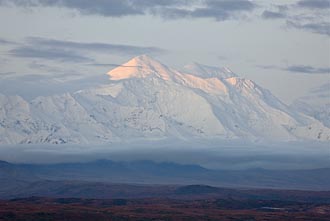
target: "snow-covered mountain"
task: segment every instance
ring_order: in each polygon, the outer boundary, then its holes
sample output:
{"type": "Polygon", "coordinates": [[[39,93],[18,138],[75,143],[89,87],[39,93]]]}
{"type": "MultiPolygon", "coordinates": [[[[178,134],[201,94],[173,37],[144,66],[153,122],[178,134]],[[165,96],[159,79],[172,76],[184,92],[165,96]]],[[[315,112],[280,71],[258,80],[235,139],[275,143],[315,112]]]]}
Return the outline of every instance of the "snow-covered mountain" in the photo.
{"type": "Polygon", "coordinates": [[[297,99],[291,104],[291,107],[307,115],[311,116],[320,121],[326,126],[330,128],[330,82],[321,86],[310,91],[308,94],[297,99]]]}
{"type": "Polygon", "coordinates": [[[18,96],[8,96],[0,95],[0,144],[25,143],[75,143],[79,144],[94,143],[103,143],[135,139],[150,140],[171,138],[188,139],[194,138],[209,139],[213,138],[226,139],[275,140],[283,141],[298,140],[318,140],[323,141],[330,140],[330,129],[317,120],[294,110],[284,104],[269,92],[250,80],[239,77],[227,68],[218,68],[201,65],[196,63],[185,67],[183,71],[174,70],[147,56],[143,55],[134,58],[126,63],[108,72],[109,81],[96,87],[79,91],[51,96],[38,97],[29,102],[18,96]]]}

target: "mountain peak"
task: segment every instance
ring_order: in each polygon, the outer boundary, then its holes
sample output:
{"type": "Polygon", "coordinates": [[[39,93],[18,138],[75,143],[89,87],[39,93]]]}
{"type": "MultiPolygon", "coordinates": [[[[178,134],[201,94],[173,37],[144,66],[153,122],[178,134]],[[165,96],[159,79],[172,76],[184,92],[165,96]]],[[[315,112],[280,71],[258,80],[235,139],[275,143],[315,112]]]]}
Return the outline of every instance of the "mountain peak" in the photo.
{"type": "Polygon", "coordinates": [[[221,67],[223,68],[218,67],[210,66],[194,62],[185,66],[184,67],[184,71],[188,73],[199,77],[206,78],[212,78],[216,77],[217,78],[224,79],[233,77],[237,77],[237,75],[230,70],[230,69],[226,67],[221,67]]]}
{"type": "Polygon", "coordinates": [[[141,54],[143,55],[139,55],[135,57],[130,60],[131,62],[135,61],[133,62],[145,63],[156,62],[160,63],[161,62],[157,61],[153,58],[146,54],[141,54]]]}
{"type": "Polygon", "coordinates": [[[144,78],[150,76],[148,75],[153,75],[163,79],[165,80],[169,80],[171,78],[169,74],[171,71],[170,69],[158,61],[154,59],[147,55],[141,55],[133,58],[127,62],[108,72],[109,73],[106,74],[110,76],[110,80],[121,80],[131,78],[144,78]]]}

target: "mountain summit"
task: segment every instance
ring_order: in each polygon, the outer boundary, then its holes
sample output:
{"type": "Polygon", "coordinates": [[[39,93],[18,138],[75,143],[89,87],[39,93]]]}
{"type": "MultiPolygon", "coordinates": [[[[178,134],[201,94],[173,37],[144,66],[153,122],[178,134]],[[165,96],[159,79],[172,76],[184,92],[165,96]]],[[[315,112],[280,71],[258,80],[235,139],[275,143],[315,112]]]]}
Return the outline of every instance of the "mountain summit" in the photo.
{"type": "Polygon", "coordinates": [[[219,68],[196,64],[187,67],[182,71],[175,70],[145,55],[138,56],[108,72],[109,82],[91,89],[51,96],[39,97],[29,102],[18,96],[8,96],[0,95],[0,144],[33,143],[75,143],[79,144],[94,143],[106,143],[114,141],[138,140],[181,139],[186,140],[194,138],[203,139],[236,139],[290,141],[299,140],[311,140],[326,141],[330,140],[330,129],[317,120],[293,109],[284,104],[267,90],[248,79],[241,78],[227,68],[219,68]]]}
{"type": "Polygon", "coordinates": [[[131,78],[144,78],[150,75],[155,75],[165,80],[169,80],[170,78],[171,70],[164,65],[152,58],[147,55],[142,55],[135,57],[127,62],[112,70],[107,73],[109,76],[111,81],[112,80],[121,80],[131,78]]]}

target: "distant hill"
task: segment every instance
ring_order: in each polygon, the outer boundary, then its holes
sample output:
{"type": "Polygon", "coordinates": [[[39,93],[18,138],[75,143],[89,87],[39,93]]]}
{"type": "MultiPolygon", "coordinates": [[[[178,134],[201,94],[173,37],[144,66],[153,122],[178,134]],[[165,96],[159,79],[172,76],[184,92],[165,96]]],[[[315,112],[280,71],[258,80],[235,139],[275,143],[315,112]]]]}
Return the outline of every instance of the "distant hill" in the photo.
{"type": "MultiPolygon", "coordinates": [[[[260,169],[238,170],[210,170],[197,165],[183,165],[169,162],[157,163],[149,161],[116,162],[108,160],[98,160],[93,162],[77,163],[39,164],[13,164],[5,162],[0,162],[0,198],[14,197],[41,196],[52,196],[59,197],[63,196],[78,197],[102,197],[102,193],[106,195],[110,190],[109,196],[116,194],[117,197],[130,196],[134,196],[135,193],[131,193],[132,188],[127,192],[113,192],[108,186],[114,187],[114,183],[131,184],[135,184],[136,189],[142,188],[146,191],[143,193],[147,195],[153,191],[140,185],[166,185],[169,191],[176,195],[195,194],[218,194],[220,193],[216,187],[208,187],[204,185],[232,188],[285,189],[310,190],[330,190],[330,169],[298,170],[268,170],[260,169]],[[195,185],[185,188],[172,188],[178,185],[195,185]]],[[[121,184],[115,187],[121,189],[121,184]]]]}

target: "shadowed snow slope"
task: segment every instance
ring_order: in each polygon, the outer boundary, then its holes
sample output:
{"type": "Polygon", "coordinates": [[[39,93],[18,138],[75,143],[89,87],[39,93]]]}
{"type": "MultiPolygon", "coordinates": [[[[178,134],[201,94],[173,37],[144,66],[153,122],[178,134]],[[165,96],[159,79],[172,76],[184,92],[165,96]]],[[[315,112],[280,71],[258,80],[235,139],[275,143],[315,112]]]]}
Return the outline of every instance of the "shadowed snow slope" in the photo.
{"type": "Polygon", "coordinates": [[[330,83],[327,83],[316,89],[311,90],[310,93],[296,100],[291,104],[292,108],[293,108],[317,119],[322,122],[325,126],[330,127],[330,83]]]}
{"type": "Polygon", "coordinates": [[[213,138],[226,139],[273,140],[287,141],[296,140],[313,140],[326,141],[330,139],[330,129],[317,120],[313,118],[293,110],[281,102],[268,91],[257,85],[252,81],[239,77],[226,68],[217,68],[196,64],[186,67],[184,71],[174,70],[143,54],[108,72],[109,82],[90,89],[80,90],[74,93],[69,93],[52,96],[38,97],[29,102],[17,96],[0,96],[0,143],[4,144],[25,143],[102,143],[125,140],[154,140],[176,138],[185,140],[195,138],[209,139],[213,138]]]}
{"type": "Polygon", "coordinates": [[[203,65],[195,62],[196,63],[189,64],[185,66],[184,67],[183,71],[203,78],[210,78],[215,77],[223,79],[233,77],[237,77],[237,75],[230,70],[231,69],[225,67],[221,68],[203,65]]]}

